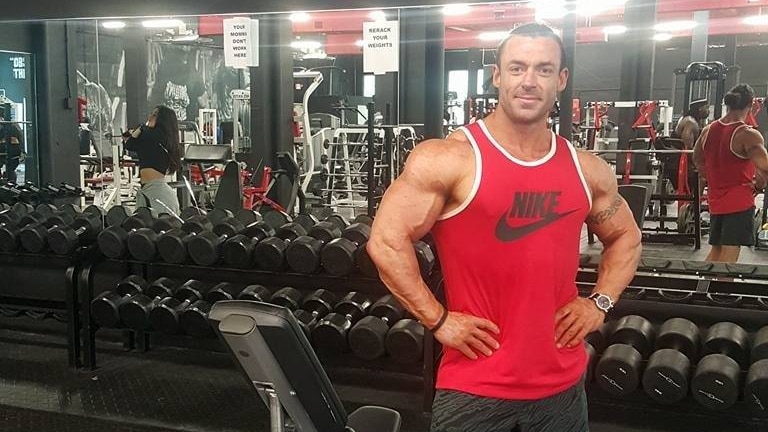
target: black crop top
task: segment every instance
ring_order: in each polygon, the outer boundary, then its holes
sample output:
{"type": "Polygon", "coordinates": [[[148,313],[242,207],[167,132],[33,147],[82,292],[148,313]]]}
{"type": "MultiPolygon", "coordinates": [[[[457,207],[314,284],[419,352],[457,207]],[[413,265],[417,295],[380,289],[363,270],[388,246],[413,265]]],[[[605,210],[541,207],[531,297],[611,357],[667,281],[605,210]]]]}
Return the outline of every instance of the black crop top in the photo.
{"type": "Polygon", "coordinates": [[[140,169],[147,168],[151,168],[166,175],[169,167],[169,156],[164,138],[158,129],[141,125],[141,133],[138,138],[129,137],[123,146],[126,150],[134,152],[138,154],[139,164],[140,169]]]}

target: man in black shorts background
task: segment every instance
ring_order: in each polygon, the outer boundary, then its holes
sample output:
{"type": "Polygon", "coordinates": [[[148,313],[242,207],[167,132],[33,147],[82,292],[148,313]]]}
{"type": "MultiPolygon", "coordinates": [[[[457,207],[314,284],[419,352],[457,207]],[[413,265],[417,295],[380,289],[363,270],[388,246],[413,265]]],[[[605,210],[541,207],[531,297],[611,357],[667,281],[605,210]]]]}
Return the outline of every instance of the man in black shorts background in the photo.
{"type": "Polygon", "coordinates": [[[741,246],[753,246],[755,241],[754,212],[754,197],[756,190],[765,188],[765,180],[768,176],[768,156],[761,133],[744,123],[752,105],[754,91],[749,85],[741,84],[731,89],[723,98],[728,110],[723,117],[705,127],[696,143],[694,150],[694,162],[701,176],[706,179],[708,187],[708,203],[711,213],[709,242],[712,247],[706,261],[729,262],[738,262],[741,246]]]}

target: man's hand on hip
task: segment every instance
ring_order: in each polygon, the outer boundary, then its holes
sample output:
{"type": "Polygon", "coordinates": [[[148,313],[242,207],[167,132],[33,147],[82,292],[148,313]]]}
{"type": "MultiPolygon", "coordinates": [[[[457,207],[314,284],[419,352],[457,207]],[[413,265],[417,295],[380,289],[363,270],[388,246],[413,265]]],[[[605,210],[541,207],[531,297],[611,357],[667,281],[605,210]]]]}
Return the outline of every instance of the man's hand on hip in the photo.
{"type": "Polygon", "coordinates": [[[499,344],[492,334],[499,334],[499,329],[494,323],[482,318],[457,312],[450,312],[442,326],[434,333],[434,337],[443,345],[449,347],[459,350],[467,357],[474,360],[478,358],[476,351],[488,356],[499,348],[499,344]]]}
{"type": "Polygon", "coordinates": [[[562,307],[556,312],[555,319],[556,328],[555,333],[556,344],[558,348],[566,347],[571,348],[575,347],[582,343],[586,335],[598,329],[605,319],[605,313],[599,309],[592,300],[581,297],[577,297],[562,307]]]}

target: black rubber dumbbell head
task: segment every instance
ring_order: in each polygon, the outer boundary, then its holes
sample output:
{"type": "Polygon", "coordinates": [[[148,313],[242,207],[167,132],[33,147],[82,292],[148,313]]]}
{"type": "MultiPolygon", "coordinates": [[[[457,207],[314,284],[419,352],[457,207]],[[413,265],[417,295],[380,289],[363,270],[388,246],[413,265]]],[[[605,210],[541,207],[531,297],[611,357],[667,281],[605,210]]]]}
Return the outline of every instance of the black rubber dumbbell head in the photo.
{"type": "Polygon", "coordinates": [[[640,378],[642,371],[642,359],[649,354],[654,340],[654,328],[648,320],[640,316],[630,315],[621,318],[617,323],[615,328],[609,339],[610,346],[604,351],[601,358],[596,367],[595,373],[598,384],[603,390],[616,396],[625,396],[635,391],[640,383],[640,378]]]}
{"type": "Polygon", "coordinates": [[[142,278],[136,275],[131,275],[120,281],[113,290],[103,293],[92,301],[90,306],[92,319],[100,326],[110,328],[117,327],[120,323],[120,317],[119,310],[120,306],[126,302],[134,295],[142,293],[147,286],[147,282],[142,278]]]}
{"type": "Polygon", "coordinates": [[[102,229],[102,219],[92,214],[84,214],[77,218],[70,226],[57,228],[49,232],[47,240],[52,251],[57,254],[62,255],[72,254],[80,246],[95,240],[102,229]]]}
{"type": "Polygon", "coordinates": [[[739,393],[739,383],[741,368],[747,365],[748,334],[743,328],[734,323],[728,322],[719,322],[709,328],[702,342],[702,357],[698,363],[693,377],[691,381],[691,392],[695,400],[708,409],[717,410],[723,410],[731,407],[736,403],[739,393]]]}
{"type": "Polygon", "coordinates": [[[223,247],[223,256],[224,262],[233,267],[238,268],[249,268],[254,265],[254,251],[257,244],[264,239],[275,236],[275,231],[267,224],[263,222],[258,222],[248,227],[242,234],[236,235],[226,241],[223,247]]]}
{"type": "Polygon", "coordinates": [[[643,388],[650,397],[660,403],[669,404],[678,402],[686,396],[688,391],[691,365],[696,361],[699,339],[699,330],[697,325],[685,318],[673,318],[664,322],[656,339],[656,351],[649,359],[643,378],[643,388]]]}
{"type": "Polygon", "coordinates": [[[132,329],[139,331],[150,330],[150,313],[159,303],[163,299],[174,295],[177,284],[169,278],[162,277],[152,282],[141,294],[135,295],[128,301],[120,306],[119,311],[121,320],[126,327],[132,329]]]}
{"type": "Polygon", "coordinates": [[[155,330],[170,334],[174,334],[179,332],[181,327],[180,319],[186,309],[196,302],[202,300],[207,291],[203,283],[196,280],[189,280],[177,289],[173,297],[169,297],[162,300],[154,307],[150,313],[150,319],[151,327],[155,330]]]}
{"type": "Polygon", "coordinates": [[[249,285],[242,290],[238,295],[238,300],[245,300],[263,302],[269,302],[272,296],[272,292],[267,288],[261,285],[249,285]]]}
{"type": "Polygon", "coordinates": [[[768,359],[762,359],[753,363],[749,369],[747,375],[745,382],[744,401],[755,415],[763,417],[768,416],[768,359]]]}
{"type": "Polygon", "coordinates": [[[302,302],[303,294],[298,290],[292,287],[284,287],[274,293],[271,297],[270,302],[279,306],[285,307],[291,310],[295,310],[299,308],[302,302]]]}
{"type": "Polygon", "coordinates": [[[423,325],[417,321],[412,319],[403,319],[394,324],[387,334],[386,343],[386,349],[389,356],[398,363],[408,364],[420,362],[424,357],[424,347],[423,349],[425,329],[423,325]]]}

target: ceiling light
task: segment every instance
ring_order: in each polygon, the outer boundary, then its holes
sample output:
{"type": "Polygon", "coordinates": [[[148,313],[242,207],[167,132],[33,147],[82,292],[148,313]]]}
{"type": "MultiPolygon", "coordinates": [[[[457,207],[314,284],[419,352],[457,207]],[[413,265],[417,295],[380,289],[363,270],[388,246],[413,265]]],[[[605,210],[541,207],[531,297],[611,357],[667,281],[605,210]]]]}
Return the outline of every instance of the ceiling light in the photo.
{"type": "Polygon", "coordinates": [[[174,37],[173,40],[179,42],[186,42],[195,41],[199,39],[199,35],[197,34],[190,34],[186,35],[182,35],[174,37]]]}
{"type": "Polygon", "coordinates": [[[613,26],[608,26],[603,29],[603,32],[608,35],[616,35],[625,33],[627,31],[627,27],[622,25],[611,25],[613,26]]]}
{"type": "Polygon", "coordinates": [[[318,49],[323,45],[319,41],[306,40],[296,40],[291,43],[291,47],[295,49],[313,50],[318,49]]]}
{"type": "Polygon", "coordinates": [[[102,27],[108,29],[121,29],[125,27],[126,27],[126,23],[123,21],[105,21],[103,22],[102,23],[102,27]]]}
{"type": "Polygon", "coordinates": [[[305,12],[295,12],[290,14],[289,19],[293,22],[306,22],[310,20],[311,18],[309,14],[305,12]]]}
{"type": "Polygon", "coordinates": [[[582,0],[577,3],[575,10],[577,14],[584,16],[593,16],[598,15],[608,10],[623,7],[627,0],[582,0]]]}
{"type": "Polygon", "coordinates": [[[464,15],[470,12],[471,8],[468,4],[448,4],[443,7],[442,11],[444,15],[449,16],[453,16],[464,15]]]}
{"type": "Polygon", "coordinates": [[[493,31],[491,32],[483,32],[478,35],[478,39],[485,41],[500,41],[507,37],[509,33],[508,31],[493,31]]]}
{"type": "Polygon", "coordinates": [[[364,45],[364,41],[362,39],[358,39],[360,40],[355,41],[355,45],[359,47],[363,47],[364,45]]]}
{"type": "Polygon", "coordinates": [[[374,21],[386,21],[387,18],[385,12],[384,12],[380,10],[376,10],[369,13],[369,17],[374,21]]]}
{"type": "Polygon", "coordinates": [[[757,26],[762,25],[768,25],[768,15],[757,15],[755,16],[751,16],[744,18],[743,23],[749,25],[757,26]]]}
{"type": "Polygon", "coordinates": [[[154,19],[142,21],[142,26],[146,28],[167,28],[178,27],[183,25],[183,21],[176,19],[154,19]]]}
{"type": "Polygon", "coordinates": [[[682,21],[672,21],[668,22],[658,23],[654,26],[654,30],[658,32],[667,32],[678,31],[691,30],[697,26],[697,22],[688,20],[684,20],[682,21]]]}
{"type": "Polygon", "coordinates": [[[566,8],[564,0],[538,0],[531,3],[531,4],[535,9],[535,17],[536,21],[539,21],[551,19],[559,19],[565,16],[569,12],[566,8]]]}
{"type": "Polygon", "coordinates": [[[327,53],[323,52],[318,52],[314,53],[310,53],[303,55],[304,60],[305,59],[325,59],[328,57],[327,53]]]}
{"type": "Polygon", "coordinates": [[[666,41],[670,40],[673,36],[672,34],[668,33],[658,33],[653,36],[653,40],[658,41],[666,41]]]}

